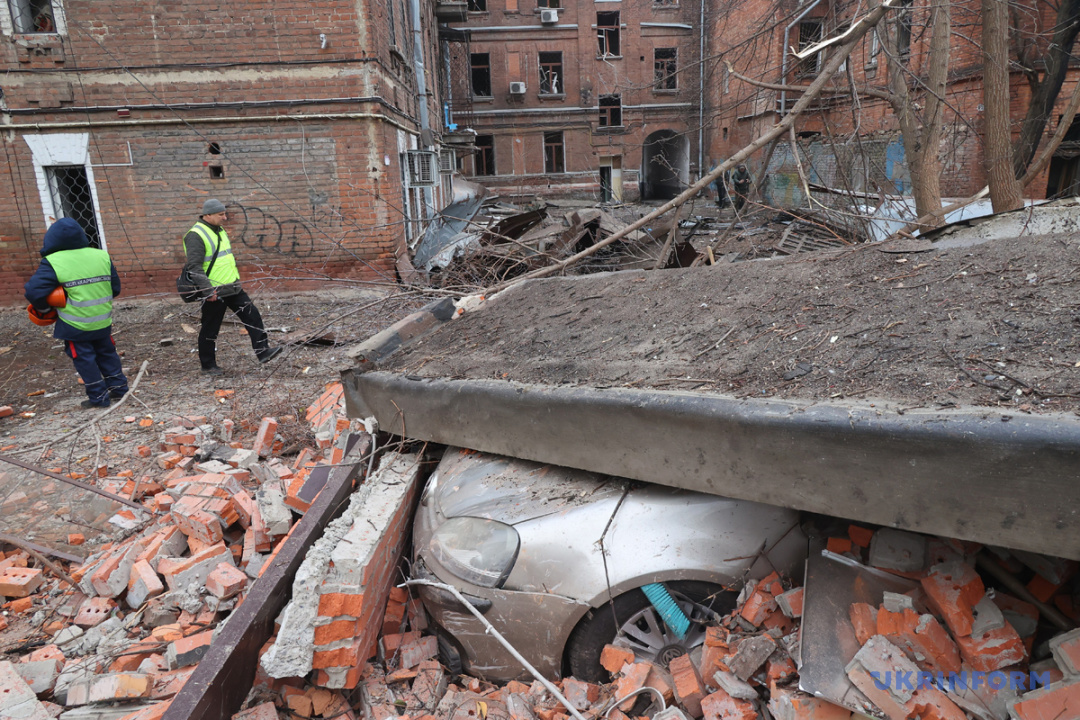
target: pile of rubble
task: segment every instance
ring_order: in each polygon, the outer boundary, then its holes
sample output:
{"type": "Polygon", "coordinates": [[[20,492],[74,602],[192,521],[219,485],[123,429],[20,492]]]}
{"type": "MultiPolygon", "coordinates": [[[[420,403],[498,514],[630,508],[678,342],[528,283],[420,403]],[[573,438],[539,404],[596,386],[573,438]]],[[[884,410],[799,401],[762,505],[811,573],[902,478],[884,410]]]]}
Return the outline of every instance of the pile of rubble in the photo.
{"type": "MultiPolygon", "coordinates": [[[[304,448],[290,465],[273,454],[282,450],[275,418],[264,418],[248,445],[233,438],[236,428],[230,419],[216,429],[200,417],[177,418],[162,432],[157,476],[101,478],[98,487],[144,506],[145,512],[125,507],[109,521],[128,536],[102,545],[80,565],[67,570],[55,561],[47,567],[32,567],[36,560],[20,549],[0,555],[0,594],[7,598],[0,630],[15,616],[23,616],[37,632],[21,644],[25,651],[13,662],[0,662],[0,718],[159,718],[192,673],[230,613],[243,603],[247,591],[282,546],[297,517],[308,509],[335,464],[341,462],[351,431],[343,410],[341,385],[334,383],[306,414],[314,429],[315,447],[304,448]],[[138,703],[127,707],[114,705],[118,702],[138,703]]],[[[85,538],[71,536],[68,544],[79,545],[85,538]]],[[[151,456],[150,447],[139,447],[139,455],[151,456]]]]}

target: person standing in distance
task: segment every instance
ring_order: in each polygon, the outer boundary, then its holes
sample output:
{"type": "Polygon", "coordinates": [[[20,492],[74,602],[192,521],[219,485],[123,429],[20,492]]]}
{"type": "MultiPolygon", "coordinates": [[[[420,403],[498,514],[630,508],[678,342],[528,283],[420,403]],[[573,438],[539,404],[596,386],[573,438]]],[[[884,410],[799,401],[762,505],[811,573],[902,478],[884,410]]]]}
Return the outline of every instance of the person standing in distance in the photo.
{"type": "Polygon", "coordinates": [[[220,375],[224,372],[216,363],[216,342],[226,309],[232,310],[247,329],[256,358],[263,363],[270,361],[283,351],[281,347],[271,348],[259,310],[241,286],[237,267],[228,236],[223,225],[228,219],[224,203],[212,198],[204,202],[199,219],[184,237],[186,257],[185,267],[203,294],[200,330],[198,340],[198,352],[203,374],[220,375]]]}
{"type": "Polygon", "coordinates": [[[81,403],[82,408],[109,407],[111,399],[120,399],[129,389],[112,336],[112,301],[121,291],[120,279],[108,253],[104,250],[91,247],[86,233],[74,219],[62,218],[54,223],[45,234],[39,267],[24,286],[24,295],[38,313],[50,311],[48,297],[58,286],[63,288],[66,296],[66,306],[58,308],[53,336],[63,341],[65,353],[72,359],[76,370],[83,381],[88,398],[81,403]]]}

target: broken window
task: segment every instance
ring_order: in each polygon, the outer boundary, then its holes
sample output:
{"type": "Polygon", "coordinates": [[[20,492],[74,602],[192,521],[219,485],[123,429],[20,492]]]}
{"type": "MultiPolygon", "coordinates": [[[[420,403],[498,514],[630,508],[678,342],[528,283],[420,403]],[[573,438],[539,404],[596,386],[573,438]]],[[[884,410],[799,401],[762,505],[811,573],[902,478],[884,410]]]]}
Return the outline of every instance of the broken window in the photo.
{"type": "Polygon", "coordinates": [[[9,6],[15,32],[20,33],[55,33],[56,29],[53,8],[51,0],[9,0],[9,6]]]}
{"type": "Polygon", "coordinates": [[[868,34],[868,43],[866,65],[868,67],[877,65],[877,58],[880,51],[880,39],[878,33],[877,28],[872,28],[868,34]]]}
{"type": "MultiPolygon", "coordinates": [[[[823,37],[823,24],[817,20],[805,20],[799,24],[799,37],[798,50],[801,51],[820,42],[823,37]]],[[[819,52],[800,61],[796,67],[795,74],[797,79],[813,77],[820,73],[821,53],[819,52]]]]}
{"type": "Polygon", "coordinates": [[[493,135],[477,135],[475,141],[474,169],[475,175],[495,175],[494,140],[493,135]]]}
{"type": "Polygon", "coordinates": [[[552,95],[564,92],[562,81],[563,77],[562,58],[562,52],[539,52],[539,68],[540,76],[539,93],[552,95]]]}
{"type": "Polygon", "coordinates": [[[77,165],[46,166],[44,168],[52,200],[53,210],[57,218],[70,218],[76,221],[86,233],[92,247],[101,247],[92,191],[85,167],[77,165]]]}
{"type": "Polygon", "coordinates": [[[656,84],[655,88],[659,90],[677,90],[677,48],[655,48],[654,53],[654,71],[656,84]]]}
{"type": "Polygon", "coordinates": [[[901,0],[896,19],[897,27],[897,48],[900,58],[905,61],[910,57],[911,48],[912,26],[912,15],[911,8],[914,0],[901,0]]]}
{"type": "Polygon", "coordinates": [[[387,0],[388,25],[389,27],[389,42],[391,47],[397,47],[396,36],[396,25],[394,9],[395,0],[387,0]]]}
{"type": "Polygon", "coordinates": [[[620,14],[617,10],[609,12],[597,12],[597,20],[596,25],[598,37],[599,55],[603,57],[620,56],[620,14]]]}
{"type": "Polygon", "coordinates": [[[537,0],[537,8],[562,8],[561,0],[537,0]]]}
{"type": "Polygon", "coordinates": [[[617,94],[611,95],[602,95],[599,99],[599,127],[622,127],[621,108],[621,96],[617,94]]]}
{"type": "Polygon", "coordinates": [[[474,12],[487,12],[486,0],[468,0],[467,6],[469,11],[474,12]]]}
{"type": "Polygon", "coordinates": [[[471,79],[472,95],[476,97],[492,97],[492,90],[490,66],[490,58],[488,53],[471,53],[471,79]]]}
{"type": "Polygon", "coordinates": [[[563,132],[544,132],[545,173],[564,173],[564,155],[563,132]]]}

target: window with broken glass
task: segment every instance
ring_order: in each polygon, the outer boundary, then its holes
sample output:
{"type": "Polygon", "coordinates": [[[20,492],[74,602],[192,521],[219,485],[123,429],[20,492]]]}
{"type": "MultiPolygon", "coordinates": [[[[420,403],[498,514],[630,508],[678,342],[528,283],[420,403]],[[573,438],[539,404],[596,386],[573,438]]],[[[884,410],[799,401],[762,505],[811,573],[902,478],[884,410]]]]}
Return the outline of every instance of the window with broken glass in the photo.
{"type": "Polygon", "coordinates": [[[544,133],[545,173],[564,173],[564,144],[562,131],[544,133]]]}
{"type": "Polygon", "coordinates": [[[564,93],[563,82],[562,52],[539,52],[539,94],[544,95],[556,95],[564,93]]]}
{"type": "Polygon", "coordinates": [[[14,31],[18,33],[56,33],[54,9],[51,0],[9,0],[9,7],[12,19],[14,31]]]}
{"type": "MultiPolygon", "coordinates": [[[[805,20],[799,24],[799,37],[798,50],[801,51],[820,42],[823,37],[823,23],[818,20],[805,20]]],[[[802,79],[816,76],[820,72],[821,58],[821,52],[800,60],[795,69],[795,79],[802,79]]]]}
{"type": "Polygon", "coordinates": [[[471,53],[471,83],[472,95],[475,97],[492,97],[492,88],[490,66],[490,58],[489,53],[471,53]]]}
{"type": "Polygon", "coordinates": [[[621,106],[621,96],[617,94],[611,95],[602,95],[599,99],[599,127],[622,127],[621,106]]]}
{"type": "Polygon", "coordinates": [[[655,90],[677,90],[677,48],[654,48],[654,62],[655,90]]]}
{"type": "Polygon", "coordinates": [[[555,9],[562,8],[561,0],[537,0],[537,8],[550,8],[555,9]]]}
{"type": "Polygon", "coordinates": [[[468,0],[467,5],[468,11],[473,12],[487,12],[486,0],[468,0]]]}
{"type": "Polygon", "coordinates": [[[494,140],[493,135],[477,135],[475,140],[474,169],[475,175],[495,175],[494,140]]]}
{"type": "Polygon", "coordinates": [[[606,12],[597,12],[596,26],[598,39],[598,51],[600,57],[617,57],[621,56],[620,45],[620,13],[616,10],[606,12]]]}

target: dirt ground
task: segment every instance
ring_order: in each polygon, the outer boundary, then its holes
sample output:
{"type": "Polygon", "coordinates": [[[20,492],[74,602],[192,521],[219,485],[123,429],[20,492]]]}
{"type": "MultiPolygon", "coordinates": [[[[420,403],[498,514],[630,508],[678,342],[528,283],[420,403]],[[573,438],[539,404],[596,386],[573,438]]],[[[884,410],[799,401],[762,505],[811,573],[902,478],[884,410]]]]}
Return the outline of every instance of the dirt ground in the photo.
{"type": "Polygon", "coordinates": [[[906,253],[903,246],[861,245],[848,250],[804,253],[788,257],[677,270],[619,273],[535,281],[512,288],[446,326],[383,366],[422,377],[487,378],[533,383],[656,388],[723,393],[740,397],[885,400],[904,408],[997,407],[1026,413],[1080,410],[1080,269],[1077,264],[1080,234],[1058,235],[992,241],[978,245],[906,253]]]}
{"type": "Polygon", "coordinates": [[[282,435],[299,443],[311,432],[304,420],[304,409],[320,395],[326,383],[337,380],[344,348],[369,336],[432,299],[412,294],[387,295],[384,291],[354,290],[343,284],[326,291],[290,294],[251,290],[270,334],[271,344],[280,344],[298,331],[333,333],[338,344],[329,346],[291,345],[273,362],[260,366],[241,326],[228,315],[218,342],[218,362],[227,372],[218,378],[201,375],[196,348],[199,308],[171,299],[119,299],[114,310],[114,337],[130,383],[134,383],[143,362],[147,367],[132,398],[91,427],[86,424],[103,411],[82,410],[78,405],[86,396],[71,363],[49,329],[30,324],[24,307],[0,309],[0,405],[11,405],[16,414],[0,420],[0,454],[59,470],[89,474],[100,464],[108,464],[111,474],[124,468],[147,473],[154,465],[154,458],[140,458],[134,450],[140,445],[152,446],[156,455],[163,424],[178,416],[205,416],[216,425],[230,417],[238,424],[257,423],[264,416],[278,416],[282,435]],[[216,390],[232,390],[228,398],[215,397],[216,390]],[[26,451],[51,441],[44,458],[41,449],[26,451]],[[127,420],[153,419],[148,427],[127,420]]]}

